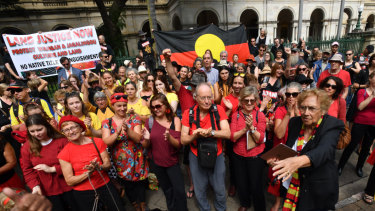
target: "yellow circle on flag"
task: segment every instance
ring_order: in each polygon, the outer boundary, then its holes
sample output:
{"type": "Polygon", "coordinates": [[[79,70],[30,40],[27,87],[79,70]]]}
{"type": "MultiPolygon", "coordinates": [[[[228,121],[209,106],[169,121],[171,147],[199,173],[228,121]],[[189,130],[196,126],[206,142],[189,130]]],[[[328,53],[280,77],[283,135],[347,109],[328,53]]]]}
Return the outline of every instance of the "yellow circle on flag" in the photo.
{"type": "Polygon", "coordinates": [[[220,52],[226,49],[223,41],[217,36],[213,34],[205,34],[203,35],[202,35],[196,40],[195,45],[195,52],[197,53],[198,57],[203,57],[204,54],[207,49],[210,49],[213,55],[213,58],[217,60],[218,61],[220,61],[220,52]]]}

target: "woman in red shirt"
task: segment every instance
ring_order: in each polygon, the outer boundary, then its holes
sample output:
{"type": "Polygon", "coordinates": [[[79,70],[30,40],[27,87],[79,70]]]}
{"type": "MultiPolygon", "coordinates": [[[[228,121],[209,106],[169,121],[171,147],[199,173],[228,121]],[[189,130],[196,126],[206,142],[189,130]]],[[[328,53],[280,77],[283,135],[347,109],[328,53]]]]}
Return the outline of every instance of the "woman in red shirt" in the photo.
{"type": "MultiPolygon", "coordinates": [[[[362,168],[364,164],[369,153],[370,148],[375,137],[375,76],[375,72],[372,72],[369,76],[369,88],[359,90],[357,94],[357,103],[358,109],[354,117],[354,123],[351,132],[351,141],[344,151],[341,158],[338,166],[339,170],[339,174],[341,174],[343,168],[353,152],[362,139],[361,150],[359,156],[356,166],[356,172],[359,177],[363,177],[362,168]]],[[[366,194],[374,195],[374,193],[370,194],[369,191],[365,191],[366,194]]]]}
{"type": "Polygon", "coordinates": [[[179,118],[173,115],[172,109],[165,95],[160,93],[153,96],[150,102],[152,116],[147,120],[143,132],[144,139],[147,144],[146,147],[150,148],[151,156],[152,156],[151,163],[153,171],[157,176],[159,182],[162,188],[167,201],[168,210],[173,211],[187,211],[187,204],[184,186],[184,182],[179,163],[178,157],[178,153],[181,146],[180,140],[181,122],[179,118]]]}
{"type": "Polygon", "coordinates": [[[263,186],[263,174],[265,163],[259,156],[263,151],[265,147],[264,140],[266,125],[266,119],[263,113],[256,109],[256,103],[259,99],[258,91],[254,86],[249,86],[242,89],[240,93],[240,108],[232,114],[230,127],[231,129],[231,139],[234,143],[233,150],[234,151],[233,160],[238,191],[241,207],[237,210],[242,211],[247,210],[251,205],[251,198],[254,205],[254,210],[266,210],[263,186]]]}
{"type": "Polygon", "coordinates": [[[67,184],[73,187],[73,194],[77,201],[78,207],[80,211],[91,211],[93,206],[97,205],[96,195],[99,194],[99,199],[108,210],[125,210],[124,206],[121,203],[122,201],[112,183],[109,183],[110,180],[106,172],[110,167],[110,161],[109,156],[106,150],[107,146],[100,138],[85,137],[82,133],[86,131],[86,127],[83,121],[72,115],[68,115],[61,118],[59,125],[59,129],[66,137],[70,141],[58,155],[57,157],[59,160],[64,177],[67,184]]]}
{"type": "Polygon", "coordinates": [[[334,76],[329,76],[322,80],[323,81],[319,84],[319,88],[325,91],[332,100],[331,106],[330,106],[328,111],[328,115],[335,117],[341,120],[345,123],[346,123],[346,103],[345,99],[341,97],[342,92],[344,89],[343,81],[339,78],[334,76]]]}
{"type": "Polygon", "coordinates": [[[61,134],[40,114],[34,114],[27,117],[25,122],[27,129],[27,135],[28,139],[22,147],[21,150],[21,164],[26,184],[32,189],[32,193],[35,194],[45,195],[53,204],[53,210],[76,210],[76,203],[72,193],[72,188],[68,186],[64,179],[59,162],[57,158],[58,153],[63,149],[68,142],[68,140],[61,134]]]}

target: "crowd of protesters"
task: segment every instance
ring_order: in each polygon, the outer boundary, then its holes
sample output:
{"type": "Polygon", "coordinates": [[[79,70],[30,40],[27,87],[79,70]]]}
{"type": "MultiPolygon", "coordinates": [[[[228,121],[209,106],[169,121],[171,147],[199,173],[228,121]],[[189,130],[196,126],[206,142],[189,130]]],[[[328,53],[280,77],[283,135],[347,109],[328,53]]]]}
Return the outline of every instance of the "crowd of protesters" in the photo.
{"type": "MultiPolygon", "coordinates": [[[[196,198],[199,210],[207,211],[211,210],[207,194],[208,186],[213,188],[215,209],[219,211],[227,210],[227,195],[233,197],[238,196],[240,204],[239,211],[245,211],[252,207],[258,211],[266,210],[265,190],[274,195],[272,210],[334,210],[339,194],[338,179],[351,155],[359,144],[359,156],[355,171],[360,178],[364,176],[362,169],[366,161],[373,165],[375,161],[373,146],[375,135],[375,62],[374,46],[368,44],[361,55],[355,56],[353,50],[340,51],[340,42],[333,42],[330,49],[320,49],[314,46],[306,46],[305,41],[301,40],[290,48],[285,46],[282,39],[275,38],[272,46],[268,43],[266,31],[262,29],[259,37],[249,39],[249,56],[244,64],[239,62],[239,55],[221,51],[219,61],[214,59],[209,48],[189,66],[181,66],[171,59],[171,49],[164,49],[160,66],[156,61],[153,49],[153,39],[140,32],[136,61],[126,60],[119,67],[113,62],[114,52],[103,35],[98,36],[101,45],[100,60],[95,69],[83,71],[73,67],[68,57],[60,58],[61,67],[57,70],[59,87],[51,99],[47,96],[48,82],[39,77],[35,71],[27,72],[25,81],[17,73],[5,45],[2,48],[5,66],[0,72],[0,191],[7,187],[47,197],[48,201],[25,194],[26,209],[39,205],[42,210],[86,210],[126,210],[121,198],[126,196],[136,211],[147,211],[146,190],[158,184],[165,195],[168,210],[175,211],[188,210],[187,199],[196,198]],[[285,145],[296,151],[297,156],[280,160],[275,157],[265,160],[260,156],[281,144],[285,145]],[[336,145],[345,126],[351,131],[351,142],[344,150],[338,166],[335,162],[336,145]],[[184,183],[183,173],[186,169],[188,185],[184,183]],[[225,175],[229,175],[229,184],[226,184],[225,175]]],[[[375,191],[375,166],[370,174],[363,198],[366,203],[373,204],[375,191]]],[[[4,189],[10,195],[15,195],[8,189],[4,189]]]]}

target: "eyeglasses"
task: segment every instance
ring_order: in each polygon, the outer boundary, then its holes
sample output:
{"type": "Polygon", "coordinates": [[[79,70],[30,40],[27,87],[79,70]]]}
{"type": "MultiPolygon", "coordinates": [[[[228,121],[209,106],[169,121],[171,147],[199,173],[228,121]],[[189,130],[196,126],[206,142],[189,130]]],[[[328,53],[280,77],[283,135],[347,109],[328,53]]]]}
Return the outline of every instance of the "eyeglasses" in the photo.
{"type": "Polygon", "coordinates": [[[333,89],[337,89],[337,85],[333,85],[328,83],[323,86],[326,88],[330,88],[331,87],[333,89]]]}
{"type": "Polygon", "coordinates": [[[239,76],[243,78],[244,78],[246,74],[244,73],[239,73],[237,72],[233,74],[235,77],[239,76]]]}
{"type": "Polygon", "coordinates": [[[64,64],[61,65],[65,66],[69,66],[70,64],[71,63],[68,63],[64,64]]]}
{"type": "Polygon", "coordinates": [[[161,104],[157,104],[159,105],[151,106],[150,107],[152,110],[159,109],[163,106],[161,104]]]}
{"type": "Polygon", "coordinates": [[[73,126],[69,128],[67,128],[63,130],[60,131],[64,134],[68,134],[70,132],[76,132],[77,130],[80,126],[76,126],[78,125],[74,126],[73,126]]]}
{"type": "Polygon", "coordinates": [[[17,92],[18,93],[23,91],[23,89],[21,88],[16,88],[8,90],[12,93],[10,94],[13,94],[17,92]]]}
{"type": "Polygon", "coordinates": [[[317,112],[317,111],[321,109],[319,108],[318,108],[311,106],[300,106],[299,109],[300,111],[305,113],[306,111],[307,113],[307,109],[308,110],[313,113],[317,112]]]}
{"type": "Polygon", "coordinates": [[[253,104],[257,101],[254,99],[245,99],[241,100],[242,102],[242,103],[246,104],[250,104],[248,103],[253,104]]]}
{"type": "Polygon", "coordinates": [[[148,78],[147,82],[154,82],[154,80],[149,80],[148,78]]]}
{"type": "Polygon", "coordinates": [[[61,86],[60,89],[65,89],[69,88],[69,86],[61,86]]]}
{"type": "Polygon", "coordinates": [[[203,101],[209,100],[208,101],[212,100],[212,96],[198,96],[198,98],[202,100],[203,101]]]}
{"type": "Polygon", "coordinates": [[[115,95],[114,97],[116,100],[120,100],[122,98],[126,100],[127,100],[127,95],[115,95]]]}
{"type": "Polygon", "coordinates": [[[299,94],[299,92],[294,92],[292,93],[286,92],[285,95],[288,99],[289,97],[293,96],[293,98],[296,98],[299,94]]]}

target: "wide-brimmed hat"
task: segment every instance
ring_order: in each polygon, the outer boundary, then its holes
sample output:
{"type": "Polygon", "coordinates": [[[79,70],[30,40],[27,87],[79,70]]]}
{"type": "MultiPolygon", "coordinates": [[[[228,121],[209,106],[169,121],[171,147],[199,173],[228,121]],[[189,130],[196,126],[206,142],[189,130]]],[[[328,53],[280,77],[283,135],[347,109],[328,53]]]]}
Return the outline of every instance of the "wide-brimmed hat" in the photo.
{"type": "Polygon", "coordinates": [[[196,73],[194,74],[193,75],[189,83],[190,84],[196,86],[197,86],[201,83],[207,82],[206,81],[204,74],[205,73],[201,74],[203,73],[196,73]]]}
{"type": "Polygon", "coordinates": [[[299,74],[295,77],[294,81],[295,79],[295,82],[302,84],[310,84],[314,81],[312,79],[308,78],[303,74],[299,74]]]}
{"type": "Polygon", "coordinates": [[[76,123],[80,125],[84,132],[85,130],[86,132],[86,126],[84,122],[77,117],[72,115],[66,115],[68,116],[63,116],[60,120],[58,127],[58,128],[61,132],[61,125],[65,122],[71,121],[76,123]]]}
{"type": "Polygon", "coordinates": [[[330,54],[331,52],[331,50],[329,49],[325,49],[321,52],[323,53],[327,53],[330,54]]]}
{"type": "Polygon", "coordinates": [[[23,89],[24,88],[28,88],[28,87],[25,81],[21,80],[17,80],[13,83],[11,83],[7,89],[8,90],[15,89],[19,89],[19,88],[23,89]]]}
{"type": "Polygon", "coordinates": [[[270,74],[271,72],[271,68],[268,66],[266,66],[258,73],[262,75],[265,74],[270,74]]]}
{"type": "Polygon", "coordinates": [[[141,29],[138,33],[139,35],[137,36],[144,36],[148,33],[142,31],[141,29]]]}
{"type": "Polygon", "coordinates": [[[141,65],[138,67],[138,74],[143,72],[147,72],[147,68],[146,70],[145,66],[141,65]]]}
{"type": "Polygon", "coordinates": [[[337,53],[333,55],[329,60],[329,62],[336,61],[342,63],[343,63],[342,56],[341,54],[337,53]]]}

